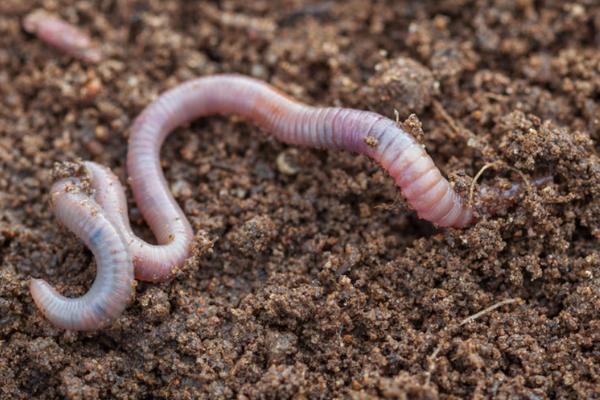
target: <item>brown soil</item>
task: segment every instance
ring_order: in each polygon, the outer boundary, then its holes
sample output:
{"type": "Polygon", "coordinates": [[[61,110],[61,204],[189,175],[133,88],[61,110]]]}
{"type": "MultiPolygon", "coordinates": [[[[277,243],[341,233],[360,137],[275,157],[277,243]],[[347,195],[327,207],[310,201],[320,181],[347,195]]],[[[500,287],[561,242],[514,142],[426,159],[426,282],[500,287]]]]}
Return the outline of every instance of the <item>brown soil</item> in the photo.
{"type": "MultiPolygon", "coordinates": [[[[1,0],[0,15],[0,398],[378,398],[600,398],[600,176],[597,152],[600,137],[600,6],[595,0],[443,1],[252,1],[147,1],[1,0]],[[122,178],[130,122],[158,93],[192,77],[233,71],[257,77],[310,104],[354,106],[405,119],[416,113],[407,123],[466,198],[474,175],[488,162],[501,162],[504,167],[487,170],[478,182],[500,188],[548,174],[551,181],[521,193],[515,203],[474,196],[482,211],[477,225],[465,230],[436,230],[409,211],[391,181],[373,161],[350,154],[291,148],[274,141],[258,129],[235,118],[208,118],[179,129],[165,144],[162,154],[167,179],[198,234],[202,249],[173,281],[158,285],[139,283],[135,300],[115,324],[98,333],[68,333],[54,328],[35,309],[26,285],[30,277],[43,277],[69,296],[84,294],[95,275],[93,256],[76,238],[58,226],[47,204],[54,162],[90,159],[109,166],[122,178]],[[86,29],[102,46],[107,58],[97,66],[86,66],[54,51],[21,29],[21,17],[41,6],[86,29]],[[508,298],[514,300],[461,325],[463,319],[508,298]]],[[[130,203],[133,224],[143,235],[151,236],[134,204],[130,203]]]]}

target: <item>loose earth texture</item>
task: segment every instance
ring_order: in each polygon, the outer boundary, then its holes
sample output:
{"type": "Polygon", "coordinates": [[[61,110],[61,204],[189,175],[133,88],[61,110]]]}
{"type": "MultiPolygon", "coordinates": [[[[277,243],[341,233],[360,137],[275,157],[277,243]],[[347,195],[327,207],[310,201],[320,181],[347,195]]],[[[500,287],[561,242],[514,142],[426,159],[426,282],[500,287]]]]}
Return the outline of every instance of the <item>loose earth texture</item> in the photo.
{"type": "MultiPolygon", "coordinates": [[[[77,1],[69,0],[35,1],[0,0],[0,398],[176,398],[385,398],[416,399],[496,398],[598,398],[600,394],[600,118],[600,5],[595,1],[339,1],[77,1]],[[240,73],[264,80],[306,104],[360,108],[398,119],[424,146],[466,202],[472,194],[478,222],[465,230],[437,229],[418,219],[399,195],[393,180],[372,160],[347,153],[304,149],[284,145],[237,117],[205,117],[177,130],[162,147],[161,160],[170,189],[194,228],[194,255],[169,283],[137,283],[132,303],[114,323],[98,332],[72,332],[54,328],[37,310],[27,288],[30,277],[45,279],[66,297],[86,294],[96,273],[93,255],[75,236],[59,225],[49,207],[50,189],[55,179],[83,174],[78,159],[90,160],[111,168],[124,183],[127,141],[133,119],[159,94],[187,80],[217,73],[240,73]],[[101,47],[102,61],[88,65],[50,47],[21,27],[24,16],[41,7],[85,31],[101,47]],[[524,188],[514,202],[498,196],[517,185],[524,188]],[[496,190],[476,190],[481,184],[496,190]]],[[[128,191],[132,229],[146,240],[153,237],[128,191]]]]}

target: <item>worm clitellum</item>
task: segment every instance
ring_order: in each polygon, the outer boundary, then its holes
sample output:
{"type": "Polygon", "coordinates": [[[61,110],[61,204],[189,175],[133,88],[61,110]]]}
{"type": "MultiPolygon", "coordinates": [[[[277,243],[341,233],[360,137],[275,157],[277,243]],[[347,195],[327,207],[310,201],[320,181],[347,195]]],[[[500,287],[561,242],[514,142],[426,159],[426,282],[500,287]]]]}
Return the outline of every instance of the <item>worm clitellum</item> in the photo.
{"type": "MultiPolygon", "coordinates": [[[[83,211],[60,211],[72,209],[64,203],[72,201],[69,195],[56,195],[54,199],[59,219],[94,248],[102,239],[104,244],[96,249],[97,257],[113,253],[126,254],[121,245],[125,243],[132,257],[136,279],[157,282],[167,280],[189,255],[193,234],[190,224],[171,194],[160,165],[159,154],[161,146],[168,134],[180,125],[200,117],[215,114],[237,114],[254,122],[283,142],[302,146],[346,150],[367,155],[377,161],[393,178],[410,205],[415,209],[420,217],[442,227],[467,227],[474,217],[471,208],[466,206],[418,142],[393,121],[373,112],[341,108],[311,107],[293,100],[262,81],[238,75],[216,75],[188,81],[164,93],[144,110],[132,127],[127,159],[129,180],[138,206],[157,239],[158,245],[149,244],[135,236],[129,225],[124,191],[118,179],[106,168],[90,162],[85,163],[94,191],[94,200],[88,198],[86,203],[94,203],[94,213],[86,213],[86,219],[90,224],[97,219],[105,228],[94,242],[89,237],[90,230],[77,228],[75,219],[82,220],[83,211]]],[[[129,277],[116,274],[99,276],[88,296],[102,294],[130,285],[129,277]]],[[[125,290],[119,289],[119,295],[97,300],[97,304],[103,304],[102,310],[121,311],[126,303],[125,290]],[[105,302],[119,300],[119,307],[110,308],[105,302]]],[[[67,327],[89,326],[69,316],[63,316],[57,299],[53,322],[71,318],[75,320],[58,326],[67,327]]],[[[38,299],[39,284],[35,280],[31,290],[38,299]]],[[[53,294],[48,287],[44,298],[49,298],[53,294]]],[[[126,268],[115,266],[107,269],[114,271],[126,268]]],[[[42,304],[45,313],[49,316],[48,307],[42,304]]],[[[123,262],[124,255],[117,260],[123,262]]]]}
{"type": "Polygon", "coordinates": [[[78,236],[92,251],[96,260],[97,276],[89,291],[80,298],[67,298],[61,295],[46,282],[40,279],[31,279],[30,290],[35,303],[45,316],[57,327],[76,330],[94,330],[106,326],[122,313],[133,293],[134,283],[133,267],[129,250],[121,234],[104,215],[104,211],[93,200],[78,189],[79,183],[77,179],[68,178],[55,183],[51,190],[51,202],[57,219],[78,236]]]}
{"type": "Polygon", "coordinates": [[[23,26],[26,31],[37,36],[41,40],[63,52],[75,58],[88,63],[98,63],[102,57],[100,50],[84,32],[57,16],[49,13],[43,10],[36,10],[27,15],[23,21],[23,26]]]}

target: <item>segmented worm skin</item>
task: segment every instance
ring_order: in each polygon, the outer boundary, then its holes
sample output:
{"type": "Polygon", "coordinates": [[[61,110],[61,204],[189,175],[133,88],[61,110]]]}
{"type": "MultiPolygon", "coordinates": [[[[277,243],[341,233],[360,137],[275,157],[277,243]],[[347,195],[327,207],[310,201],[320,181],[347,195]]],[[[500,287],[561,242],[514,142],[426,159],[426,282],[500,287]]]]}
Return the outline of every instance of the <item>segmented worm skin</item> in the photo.
{"type": "Polygon", "coordinates": [[[95,280],[87,293],[79,298],[67,298],[61,295],[44,280],[34,278],[30,282],[30,291],[35,303],[48,320],[59,328],[75,330],[92,330],[99,329],[109,324],[122,313],[133,294],[134,286],[133,267],[128,247],[120,233],[106,217],[102,208],[91,198],[77,189],[79,184],[77,179],[68,178],[55,183],[51,190],[51,200],[56,218],[80,238],[91,250],[95,256],[97,272],[95,280]]]}
{"type": "Polygon", "coordinates": [[[43,10],[36,10],[26,16],[23,21],[23,26],[26,31],[30,33],[35,34],[38,38],[61,51],[75,58],[88,63],[98,63],[102,57],[100,50],[84,32],[55,15],[49,13],[43,10]]]}
{"type": "MultiPolygon", "coordinates": [[[[136,240],[132,252],[136,269],[136,277],[143,280],[160,281],[169,278],[173,266],[180,265],[188,255],[192,232],[187,219],[170,193],[160,165],[159,151],[167,135],[177,127],[200,117],[215,114],[237,114],[252,121],[285,143],[310,147],[346,150],[367,155],[381,164],[391,175],[411,206],[415,209],[420,217],[442,227],[465,227],[473,220],[472,210],[464,205],[461,199],[435,165],[421,144],[391,120],[373,112],[341,108],[311,107],[293,100],[261,81],[238,75],[216,75],[188,81],[166,92],[144,110],[132,128],[127,160],[129,179],[138,207],[162,246],[152,246],[136,240]]],[[[111,217],[118,226],[126,225],[123,218],[111,217]]]]}

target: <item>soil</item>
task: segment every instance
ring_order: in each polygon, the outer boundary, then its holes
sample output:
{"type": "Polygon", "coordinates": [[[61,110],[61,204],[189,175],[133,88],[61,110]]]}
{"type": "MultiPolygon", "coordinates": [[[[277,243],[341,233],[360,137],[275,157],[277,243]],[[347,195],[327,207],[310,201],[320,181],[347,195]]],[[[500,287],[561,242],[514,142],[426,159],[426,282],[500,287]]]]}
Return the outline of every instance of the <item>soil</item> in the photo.
{"type": "MultiPolygon", "coordinates": [[[[0,9],[0,398],[120,398],[295,398],[501,399],[600,398],[600,165],[597,153],[600,141],[600,6],[597,1],[522,0],[374,1],[225,0],[218,2],[168,1],[1,0],[0,9]],[[237,117],[209,117],[177,130],[162,148],[163,167],[174,193],[197,233],[198,250],[173,281],[161,284],[138,283],[134,302],[110,328],[94,333],[65,332],[50,325],[33,305],[27,286],[29,277],[43,277],[69,297],[84,294],[95,276],[94,258],[81,242],[58,225],[49,208],[48,195],[54,162],[89,159],[111,167],[124,182],[128,129],[136,115],[161,92],[185,80],[220,72],[237,72],[263,79],[302,101],[317,105],[341,105],[373,110],[406,123],[466,199],[475,176],[484,165],[496,163],[476,181],[473,200],[480,213],[477,224],[465,230],[436,229],[408,209],[391,180],[373,161],[352,154],[293,148],[279,143],[237,117]],[[101,45],[106,58],[97,65],[85,65],[55,51],[22,29],[21,19],[40,6],[87,31],[101,45]],[[517,201],[479,194],[480,184],[503,190],[520,183],[517,201]],[[465,319],[501,301],[501,306],[465,319]]],[[[152,238],[128,192],[133,226],[145,237],[152,238]]]]}

